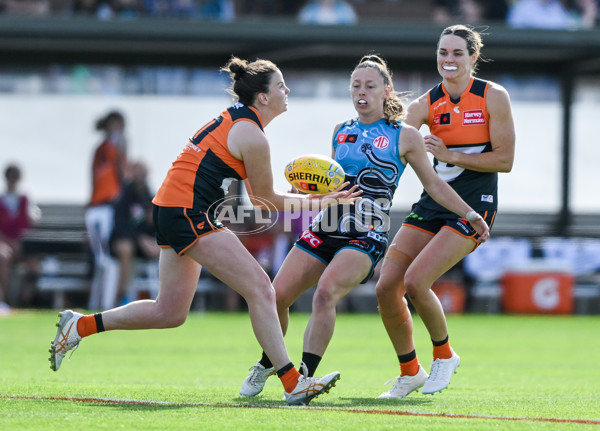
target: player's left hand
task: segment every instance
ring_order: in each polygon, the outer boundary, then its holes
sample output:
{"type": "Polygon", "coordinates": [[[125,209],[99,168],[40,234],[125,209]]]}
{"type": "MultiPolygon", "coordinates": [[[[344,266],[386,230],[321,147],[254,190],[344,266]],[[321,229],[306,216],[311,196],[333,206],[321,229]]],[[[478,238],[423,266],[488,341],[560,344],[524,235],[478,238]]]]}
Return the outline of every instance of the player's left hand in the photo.
{"type": "Polygon", "coordinates": [[[451,163],[450,159],[453,153],[447,148],[442,139],[434,135],[427,135],[423,137],[426,149],[430,153],[439,161],[447,163],[451,163]]]}
{"type": "Polygon", "coordinates": [[[480,215],[477,220],[473,221],[469,221],[469,224],[474,228],[479,235],[478,241],[482,243],[489,239],[490,233],[489,227],[484,219],[480,215]]]}

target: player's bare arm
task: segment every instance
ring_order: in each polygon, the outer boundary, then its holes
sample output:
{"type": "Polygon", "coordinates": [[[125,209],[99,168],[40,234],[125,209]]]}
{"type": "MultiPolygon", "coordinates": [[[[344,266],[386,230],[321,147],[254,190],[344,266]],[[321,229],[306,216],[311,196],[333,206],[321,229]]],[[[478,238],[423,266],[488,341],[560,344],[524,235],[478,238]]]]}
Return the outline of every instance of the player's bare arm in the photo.
{"type": "Polygon", "coordinates": [[[428,98],[427,93],[410,103],[407,109],[407,115],[404,121],[404,123],[409,125],[419,130],[423,124],[428,124],[428,98]]]}
{"type": "Polygon", "coordinates": [[[271,165],[270,148],[269,143],[264,133],[253,123],[246,121],[240,121],[231,128],[228,138],[228,147],[233,156],[244,161],[244,164],[248,178],[247,183],[252,194],[251,193],[250,200],[254,196],[259,197],[268,201],[274,205],[278,210],[283,210],[285,205],[284,199],[288,198],[298,200],[299,196],[289,193],[283,193],[275,191],[273,187],[273,177],[271,165]]]}
{"type": "MultiPolygon", "coordinates": [[[[288,210],[292,207],[307,205],[314,209],[321,208],[321,201],[327,206],[332,205],[335,200],[339,203],[353,203],[361,193],[354,187],[346,191],[333,192],[316,196],[302,196],[295,193],[283,193],[274,189],[270,153],[270,147],[267,139],[263,132],[254,124],[247,121],[241,121],[232,127],[228,137],[228,147],[231,153],[237,158],[244,161],[246,171],[248,179],[246,183],[252,193],[249,197],[254,204],[258,204],[251,198],[255,196],[267,200],[279,210],[288,210]]],[[[343,187],[349,185],[345,183],[343,187]]]]}

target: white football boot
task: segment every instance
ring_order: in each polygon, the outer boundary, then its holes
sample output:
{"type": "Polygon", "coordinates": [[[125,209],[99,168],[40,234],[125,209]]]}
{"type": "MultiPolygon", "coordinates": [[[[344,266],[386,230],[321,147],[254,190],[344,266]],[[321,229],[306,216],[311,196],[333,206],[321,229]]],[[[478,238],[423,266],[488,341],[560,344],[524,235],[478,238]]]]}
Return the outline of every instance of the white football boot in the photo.
{"type": "Polygon", "coordinates": [[[257,395],[263,390],[265,384],[267,379],[276,372],[274,367],[269,368],[265,368],[258,360],[257,363],[249,369],[250,373],[245,379],[240,390],[240,395],[249,397],[257,395]]]}
{"type": "Polygon", "coordinates": [[[460,358],[452,349],[452,354],[451,358],[445,359],[435,359],[432,364],[430,374],[422,389],[422,394],[431,394],[442,391],[444,389],[449,385],[451,377],[456,371],[460,363],[460,358]]]}
{"type": "Polygon", "coordinates": [[[394,381],[394,384],[390,390],[381,394],[378,398],[383,398],[387,399],[392,398],[404,398],[412,392],[422,387],[429,376],[421,365],[419,365],[419,370],[417,374],[413,376],[399,376],[385,383],[386,385],[394,381]]]}
{"type": "Polygon", "coordinates": [[[49,351],[51,355],[49,359],[51,363],[51,369],[56,371],[60,368],[62,361],[69,350],[76,349],[82,339],[78,333],[77,328],[77,322],[83,315],[71,310],[67,310],[59,313],[60,320],[56,325],[58,328],[56,336],[54,340],[51,344],[49,351]]]}
{"type": "Polygon", "coordinates": [[[298,379],[298,383],[294,389],[289,393],[284,391],[284,395],[285,399],[289,405],[308,405],[312,399],[324,393],[328,393],[331,388],[335,386],[336,381],[340,379],[340,372],[333,372],[319,378],[313,377],[306,377],[302,374],[298,379]]]}

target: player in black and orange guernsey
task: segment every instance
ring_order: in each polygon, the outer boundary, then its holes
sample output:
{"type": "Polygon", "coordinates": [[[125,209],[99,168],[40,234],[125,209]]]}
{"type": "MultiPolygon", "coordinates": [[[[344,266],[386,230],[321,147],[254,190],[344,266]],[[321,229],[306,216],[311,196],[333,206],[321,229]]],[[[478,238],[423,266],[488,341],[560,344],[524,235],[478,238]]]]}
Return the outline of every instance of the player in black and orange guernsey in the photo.
{"type": "MultiPolygon", "coordinates": [[[[400,364],[400,375],[390,390],[379,396],[383,398],[402,398],[422,386],[424,394],[433,394],[447,387],[461,360],[450,346],[446,319],[440,301],[431,289],[433,283],[479,245],[480,239],[468,220],[459,217],[437,204],[425,191],[407,217],[392,242],[384,259],[376,289],[381,318],[394,347],[400,364]],[[433,344],[433,360],[429,377],[419,363],[414,346],[412,319],[404,296],[406,292],[427,329],[433,344]]],[[[492,227],[498,204],[497,188],[498,172],[510,172],[514,158],[515,134],[509,95],[501,85],[474,77],[482,45],[481,35],[468,26],[456,25],[443,30],[437,46],[437,66],[442,82],[414,101],[409,106],[405,122],[419,129],[423,124],[429,126],[430,134],[424,137],[426,149],[434,156],[434,167],[438,174],[492,227]]]]}
{"type": "Polygon", "coordinates": [[[282,193],[274,190],[270,161],[270,147],[263,130],[274,118],[287,110],[288,89],[278,68],[269,60],[246,61],[233,57],[223,69],[230,74],[232,85],[230,91],[238,102],[201,128],[189,141],[171,167],[154,200],[154,219],[160,251],[159,266],[159,293],[156,300],[142,300],[100,313],[84,316],[69,309],[61,313],[57,334],[50,350],[51,369],[58,370],[67,351],[76,347],[83,337],[107,330],[167,328],[179,326],[186,320],[196,289],[202,266],[245,298],[255,334],[261,346],[271,357],[284,387],[285,400],[290,404],[308,404],[310,400],[333,387],[340,375],[337,371],[320,378],[306,378],[300,374],[289,359],[277,313],[274,290],[267,274],[233,233],[207,212],[210,205],[222,199],[232,180],[245,180],[250,196],[269,202],[278,210],[286,210],[310,201],[313,206],[322,207],[342,203],[353,204],[360,194],[354,187],[344,191],[315,196],[282,193]]]}

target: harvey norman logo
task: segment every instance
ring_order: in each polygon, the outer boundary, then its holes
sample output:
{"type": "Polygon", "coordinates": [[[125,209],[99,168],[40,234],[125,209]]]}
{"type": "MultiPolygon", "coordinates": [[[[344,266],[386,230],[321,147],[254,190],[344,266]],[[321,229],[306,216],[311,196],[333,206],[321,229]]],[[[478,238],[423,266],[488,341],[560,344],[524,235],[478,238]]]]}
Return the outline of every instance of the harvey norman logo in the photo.
{"type": "Polygon", "coordinates": [[[485,124],[486,120],[483,113],[483,110],[471,110],[463,112],[463,125],[478,125],[485,124]]]}

